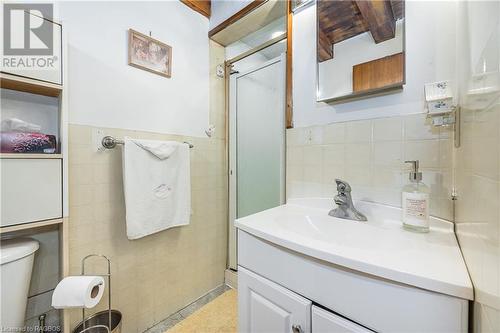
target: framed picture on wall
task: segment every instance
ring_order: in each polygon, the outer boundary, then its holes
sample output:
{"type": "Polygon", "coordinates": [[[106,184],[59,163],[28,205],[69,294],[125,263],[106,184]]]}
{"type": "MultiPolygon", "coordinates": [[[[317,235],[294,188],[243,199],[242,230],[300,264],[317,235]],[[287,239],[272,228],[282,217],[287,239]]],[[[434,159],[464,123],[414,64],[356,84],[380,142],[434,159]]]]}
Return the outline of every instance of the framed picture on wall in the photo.
{"type": "Polygon", "coordinates": [[[130,28],[129,30],[128,64],[134,67],[138,68],[160,75],[170,78],[171,77],[172,57],[172,47],[151,37],[138,32],[130,28]]]}

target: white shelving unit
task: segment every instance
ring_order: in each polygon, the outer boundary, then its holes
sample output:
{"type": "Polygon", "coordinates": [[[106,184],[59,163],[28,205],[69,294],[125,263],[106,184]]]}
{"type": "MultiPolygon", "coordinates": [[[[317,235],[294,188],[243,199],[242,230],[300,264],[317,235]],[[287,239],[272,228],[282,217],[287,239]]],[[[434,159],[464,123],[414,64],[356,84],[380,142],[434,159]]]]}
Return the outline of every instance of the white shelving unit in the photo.
{"type": "MultiPolygon", "coordinates": [[[[0,225],[0,236],[5,237],[16,237],[17,235],[36,234],[50,227],[58,230],[60,243],[59,254],[61,279],[69,274],[68,218],[69,214],[68,195],[68,119],[67,114],[68,106],[67,77],[66,68],[67,50],[66,36],[63,32],[61,37],[62,71],[62,84],[53,83],[11,73],[0,72],[0,87],[4,89],[57,98],[59,111],[58,118],[58,150],[55,154],[5,153],[0,153],[0,164],[16,162],[21,163],[26,167],[31,163],[37,161],[60,161],[58,182],[60,186],[60,195],[55,199],[61,201],[56,204],[60,209],[59,216],[48,219],[35,219],[28,221],[18,221],[10,225],[0,225]]],[[[68,316],[64,311],[61,318],[62,332],[70,332],[68,316]]],[[[24,202],[25,208],[35,210],[30,202],[24,202]]],[[[6,168],[8,172],[16,173],[14,168],[6,168]]],[[[2,177],[10,177],[11,175],[5,174],[2,170],[2,177]]],[[[38,174],[43,179],[43,172],[38,174]]],[[[32,172],[37,173],[38,169],[32,172]]],[[[36,183],[31,185],[36,187],[36,183]]]]}
{"type": "MultiPolygon", "coordinates": [[[[14,161],[24,168],[29,170],[29,164],[43,160],[61,160],[59,175],[60,174],[59,180],[62,190],[61,194],[57,199],[62,201],[56,205],[61,208],[60,215],[53,219],[48,220],[43,217],[39,219],[34,218],[28,221],[20,219],[7,225],[3,221],[0,227],[0,234],[10,233],[20,230],[25,230],[39,227],[40,225],[59,224],[63,225],[68,216],[67,201],[67,137],[66,94],[63,85],[56,84],[2,72],[0,74],[0,88],[40,95],[53,97],[57,97],[59,102],[59,123],[57,127],[59,128],[59,146],[58,153],[53,154],[33,153],[0,153],[0,162],[6,170],[2,171],[2,177],[5,177],[4,186],[10,178],[21,178],[23,177],[16,177],[16,173],[11,175],[6,173],[15,172],[6,167],[7,163],[12,164],[14,161]]],[[[34,174],[41,170],[33,170],[34,174]]],[[[3,189],[7,191],[13,190],[12,189],[3,189]]],[[[15,183],[10,185],[15,187],[15,183]]],[[[36,187],[37,183],[32,185],[36,187]]],[[[33,207],[26,207],[30,209],[33,207]]]]}
{"type": "Polygon", "coordinates": [[[5,153],[0,153],[0,158],[3,159],[63,159],[63,155],[61,154],[25,154],[5,153]]]}

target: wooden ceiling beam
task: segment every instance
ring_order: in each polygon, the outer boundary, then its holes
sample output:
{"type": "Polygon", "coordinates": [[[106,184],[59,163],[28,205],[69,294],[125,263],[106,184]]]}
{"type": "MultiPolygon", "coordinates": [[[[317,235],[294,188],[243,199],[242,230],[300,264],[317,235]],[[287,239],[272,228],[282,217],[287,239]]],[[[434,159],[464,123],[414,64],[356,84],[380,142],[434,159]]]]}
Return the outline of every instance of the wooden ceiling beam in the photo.
{"type": "Polygon", "coordinates": [[[356,0],[355,2],[368,26],[375,43],[379,43],[391,39],[395,37],[395,21],[392,9],[391,2],[388,0],[356,0]]]}
{"type": "Polygon", "coordinates": [[[328,38],[327,34],[324,33],[323,29],[319,28],[318,30],[318,34],[317,53],[318,61],[321,62],[328,60],[333,59],[334,54],[333,53],[333,45],[332,41],[328,38]]]}
{"type": "Polygon", "coordinates": [[[317,3],[318,36],[317,49],[318,61],[320,62],[332,59],[334,55],[333,44],[339,43],[354,36],[369,30],[368,26],[355,3],[350,0],[318,0],[317,3]]]}
{"type": "Polygon", "coordinates": [[[194,10],[208,18],[210,18],[211,14],[211,0],[180,0],[181,2],[189,7],[194,10]]]}
{"type": "Polygon", "coordinates": [[[391,5],[394,18],[396,21],[400,19],[404,18],[404,10],[405,4],[404,0],[390,0],[391,5]]]}

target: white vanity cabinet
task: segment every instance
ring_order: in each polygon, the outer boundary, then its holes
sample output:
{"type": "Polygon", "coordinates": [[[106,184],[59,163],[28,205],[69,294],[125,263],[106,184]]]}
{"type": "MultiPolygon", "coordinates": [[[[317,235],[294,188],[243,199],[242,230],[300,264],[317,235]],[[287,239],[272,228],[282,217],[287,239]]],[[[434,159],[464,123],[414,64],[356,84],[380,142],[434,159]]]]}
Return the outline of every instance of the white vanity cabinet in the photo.
{"type": "Polygon", "coordinates": [[[312,306],[312,332],[315,333],[371,333],[373,332],[351,321],[326,310],[321,308],[317,306],[312,306]]]}
{"type": "Polygon", "coordinates": [[[347,332],[444,332],[465,333],[468,329],[468,300],[383,279],[319,260],[288,249],[240,230],[238,232],[238,247],[239,333],[264,332],[268,333],[347,332]],[[293,325],[300,325],[300,330],[293,329],[293,325]]]}
{"type": "Polygon", "coordinates": [[[311,308],[312,302],[266,279],[243,268],[240,268],[238,273],[239,277],[239,332],[260,332],[264,333],[273,332],[279,333],[292,332],[310,332],[311,312],[311,308]]]}
{"type": "Polygon", "coordinates": [[[240,267],[238,272],[239,278],[239,332],[266,333],[309,333],[370,333],[371,331],[353,322],[317,306],[313,306],[311,301],[281,286],[250,271],[240,267]]]}
{"type": "Polygon", "coordinates": [[[468,331],[469,302],[474,299],[473,289],[451,222],[431,217],[431,231],[427,234],[410,233],[400,226],[401,209],[369,202],[357,201],[355,206],[369,218],[366,222],[351,221],[328,216],[333,202],[327,198],[288,199],[287,204],[237,219],[234,224],[238,229],[238,275],[240,332],[292,333],[323,332],[343,332],[434,333],[443,332],[464,333],[468,331]]]}

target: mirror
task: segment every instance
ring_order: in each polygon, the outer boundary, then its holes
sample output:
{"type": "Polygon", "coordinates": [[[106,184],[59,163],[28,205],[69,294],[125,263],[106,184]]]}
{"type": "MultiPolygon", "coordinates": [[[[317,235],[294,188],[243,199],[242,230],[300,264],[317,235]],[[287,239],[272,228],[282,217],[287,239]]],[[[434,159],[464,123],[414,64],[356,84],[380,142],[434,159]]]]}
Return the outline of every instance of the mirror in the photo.
{"type": "Polygon", "coordinates": [[[358,0],[354,1],[346,0],[333,1],[329,0],[317,0],[317,98],[318,102],[336,103],[401,91],[405,82],[405,23],[404,0],[358,0]]]}

